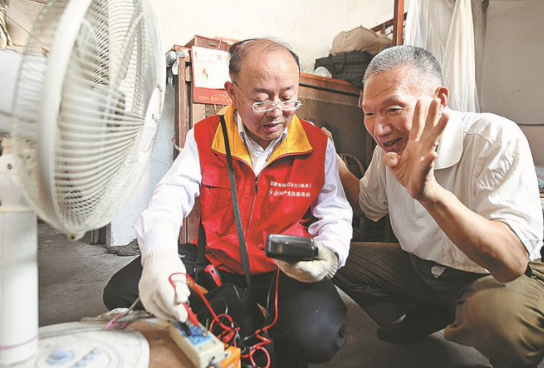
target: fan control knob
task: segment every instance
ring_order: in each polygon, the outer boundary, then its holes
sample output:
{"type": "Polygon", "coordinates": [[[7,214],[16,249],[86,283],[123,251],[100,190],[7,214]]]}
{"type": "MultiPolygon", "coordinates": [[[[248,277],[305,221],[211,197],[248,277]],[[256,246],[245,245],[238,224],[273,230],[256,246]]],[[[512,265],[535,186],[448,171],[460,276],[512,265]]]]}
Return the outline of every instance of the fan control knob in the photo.
{"type": "Polygon", "coordinates": [[[47,359],[47,363],[51,365],[61,365],[73,359],[74,357],[74,353],[70,350],[59,349],[51,352],[47,359]]]}

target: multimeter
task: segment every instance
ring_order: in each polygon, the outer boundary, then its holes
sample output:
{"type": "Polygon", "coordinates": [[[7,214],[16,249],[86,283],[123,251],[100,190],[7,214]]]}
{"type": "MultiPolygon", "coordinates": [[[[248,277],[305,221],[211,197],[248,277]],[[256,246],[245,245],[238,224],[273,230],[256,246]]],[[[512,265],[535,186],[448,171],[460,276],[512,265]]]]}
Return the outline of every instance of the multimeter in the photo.
{"type": "Polygon", "coordinates": [[[265,253],[267,257],[282,260],[287,262],[310,261],[314,259],[318,254],[318,249],[314,244],[313,239],[304,237],[276,234],[270,234],[267,238],[265,249],[265,253]]]}

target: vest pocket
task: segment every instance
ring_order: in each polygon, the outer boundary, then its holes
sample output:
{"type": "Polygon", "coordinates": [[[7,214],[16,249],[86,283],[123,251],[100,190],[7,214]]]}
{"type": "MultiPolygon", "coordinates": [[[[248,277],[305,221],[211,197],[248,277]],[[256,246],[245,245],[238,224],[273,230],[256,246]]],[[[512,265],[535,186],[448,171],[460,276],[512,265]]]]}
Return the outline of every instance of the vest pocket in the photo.
{"type": "MultiPolygon", "coordinates": [[[[230,183],[229,185],[228,175],[225,180],[219,176],[213,175],[203,175],[201,187],[200,200],[201,205],[212,207],[224,207],[230,204],[231,200],[230,183]]],[[[221,175],[226,176],[224,172],[221,175]]]]}

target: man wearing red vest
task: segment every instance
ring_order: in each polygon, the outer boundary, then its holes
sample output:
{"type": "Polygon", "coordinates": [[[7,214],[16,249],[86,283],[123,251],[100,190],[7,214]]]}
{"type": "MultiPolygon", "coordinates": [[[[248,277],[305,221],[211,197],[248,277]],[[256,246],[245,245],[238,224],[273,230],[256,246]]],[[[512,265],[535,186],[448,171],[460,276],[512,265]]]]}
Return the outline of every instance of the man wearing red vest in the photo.
{"type": "MultiPolygon", "coordinates": [[[[334,146],[320,129],[296,116],[295,112],[301,105],[298,96],[300,66],[297,55],[286,45],[270,39],[251,39],[232,45],[229,72],[231,80],[224,85],[233,103],[220,113],[226,124],[226,133],[231,153],[239,213],[248,255],[253,295],[256,302],[265,307],[269,304],[269,291],[275,284],[275,272],[281,268],[277,290],[277,310],[268,310],[278,319],[269,331],[273,341],[277,367],[304,367],[310,362],[320,363],[330,360],[345,341],[346,309],[331,280],[338,268],[345,264],[352,232],[351,222],[352,212],[339,179],[334,146]],[[295,235],[313,239],[319,254],[314,260],[289,263],[267,258],[263,248],[269,234],[295,235]]],[[[178,247],[177,241],[182,220],[190,213],[196,201],[200,203],[201,219],[206,239],[206,262],[214,267],[223,279],[241,286],[246,285],[241,257],[227,168],[226,151],[220,116],[216,115],[198,123],[188,132],[185,147],[163,179],[156,187],[148,209],[142,213],[136,226],[142,256],[116,274],[105,289],[104,300],[108,308],[127,307],[139,296],[146,310],[163,319],[183,321],[188,317],[183,304],[188,301],[190,293],[183,275],[170,284],[172,274],[191,274],[195,247],[178,247]]]]}

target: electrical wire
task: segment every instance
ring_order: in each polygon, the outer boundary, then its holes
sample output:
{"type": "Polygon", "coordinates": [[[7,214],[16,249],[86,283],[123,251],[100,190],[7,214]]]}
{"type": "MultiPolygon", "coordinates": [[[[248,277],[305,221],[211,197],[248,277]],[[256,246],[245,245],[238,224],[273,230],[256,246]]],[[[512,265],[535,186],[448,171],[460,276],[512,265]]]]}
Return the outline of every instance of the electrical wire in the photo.
{"type": "Polygon", "coordinates": [[[133,322],[138,319],[143,318],[149,318],[145,316],[132,319],[128,316],[133,313],[134,309],[140,300],[139,296],[128,309],[123,313],[118,314],[107,323],[106,328],[108,330],[116,329],[116,330],[120,329],[121,330],[125,328],[133,322]]]}
{"type": "MultiPolygon", "coordinates": [[[[279,278],[279,272],[280,271],[276,270],[275,281],[274,304],[274,318],[272,322],[268,325],[256,331],[252,336],[256,338],[261,341],[249,347],[247,354],[242,354],[242,358],[248,358],[251,363],[253,367],[259,368],[256,364],[254,358],[255,353],[260,352],[265,354],[266,362],[266,366],[261,368],[269,368],[271,363],[270,356],[268,352],[265,348],[265,346],[270,344],[273,342],[271,340],[263,335],[265,333],[276,324],[278,317],[278,300],[279,278]]],[[[267,305],[267,313],[269,309],[269,305],[267,305]]]]}
{"type": "MultiPolygon", "coordinates": [[[[278,300],[279,278],[279,271],[275,272],[274,292],[274,317],[271,323],[257,330],[253,334],[240,340],[240,328],[228,313],[228,306],[225,302],[225,312],[217,315],[199,287],[194,290],[208,310],[212,317],[212,321],[207,329],[212,333],[227,346],[233,346],[241,349],[241,358],[248,360],[254,368],[270,368],[271,362],[270,355],[264,347],[272,343],[271,339],[263,335],[277,323],[278,317],[278,300]],[[262,353],[265,357],[265,366],[259,367],[255,361],[255,354],[262,353]],[[258,342],[248,346],[245,344],[255,338],[258,342]]],[[[175,273],[169,276],[169,283],[175,288],[175,283],[172,277],[178,275],[184,275],[189,282],[196,284],[192,277],[184,273],[175,273]]],[[[268,304],[270,297],[271,286],[268,297],[268,304]]],[[[269,309],[269,305],[266,306],[267,313],[269,309]]],[[[188,313],[191,309],[186,306],[188,313]]]]}

